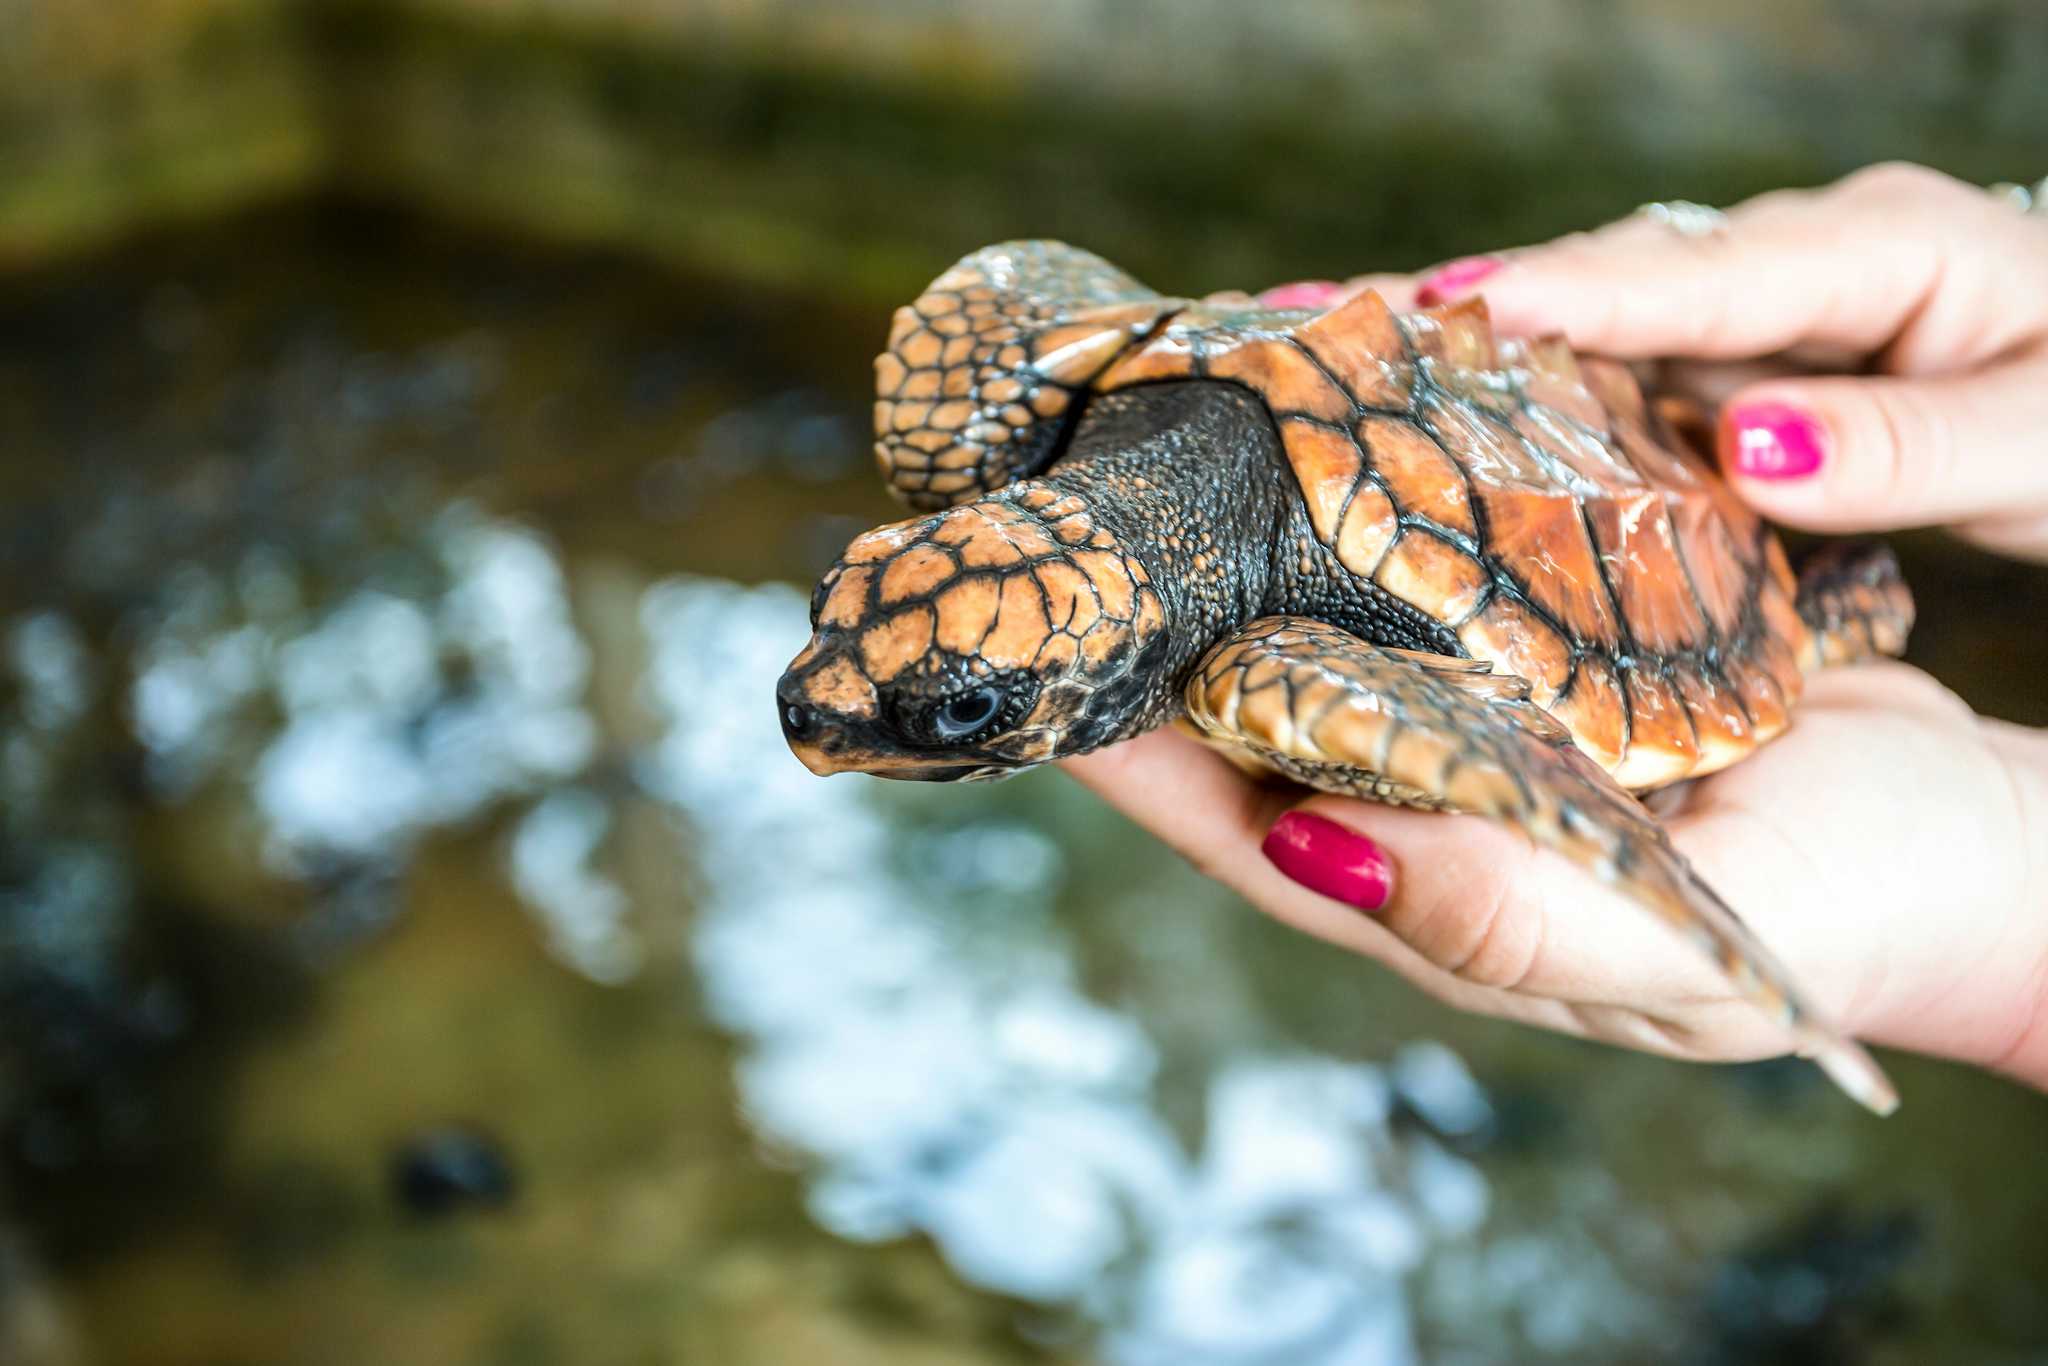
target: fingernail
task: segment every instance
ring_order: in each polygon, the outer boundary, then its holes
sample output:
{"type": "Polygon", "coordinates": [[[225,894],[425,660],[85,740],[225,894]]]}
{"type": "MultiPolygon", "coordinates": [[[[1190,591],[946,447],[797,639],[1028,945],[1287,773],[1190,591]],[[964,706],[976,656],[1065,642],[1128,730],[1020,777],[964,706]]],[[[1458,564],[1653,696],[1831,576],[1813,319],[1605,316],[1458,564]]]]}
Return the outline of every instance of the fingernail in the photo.
{"type": "Polygon", "coordinates": [[[1763,480],[1786,480],[1810,477],[1822,466],[1827,439],[1825,429],[1819,421],[1806,411],[1780,402],[1761,402],[1734,407],[1725,417],[1723,425],[1726,459],[1736,473],[1763,480]]]}
{"type": "Polygon", "coordinates": [[[1465,290],[1499,270],[1504,263],[1503,258],[1492,255],[1477,255],[1457,259],[1438,268],[1423,279],[1417,287],[1416,300],[1425,306],[1434,306],[1465,290]]]}
{"type": "Polygon", "coordinates": [[[1342,286],[1333,281],[1316,280],[1295,282],[1268,289],[1256,297],[1261,306],[1274,309],[1323,308],[1335,302],[1342,286]]]}
{"type": "Polygon", "coordinates": [[[1262,845],[1262,852],[1283,874],[1308,889],[1367,911],[1377,911],[1386,905],[1392,892],[1394,869],[1388,855],[1374,841],[1329,819],[1297,811],[1284,814],[1271,828],[1262,845]]]}

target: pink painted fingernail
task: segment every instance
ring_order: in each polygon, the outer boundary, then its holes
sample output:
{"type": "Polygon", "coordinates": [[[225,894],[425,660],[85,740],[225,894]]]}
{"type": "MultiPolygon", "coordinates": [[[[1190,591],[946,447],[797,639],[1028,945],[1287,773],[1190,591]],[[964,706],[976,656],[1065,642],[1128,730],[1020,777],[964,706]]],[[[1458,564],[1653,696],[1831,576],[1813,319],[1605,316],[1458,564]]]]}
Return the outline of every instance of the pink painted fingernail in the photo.
{"type": "Polygon", "coordinates": [[[1275,822],[1262,844],[1262,853],[1286,876],[1309,889],[1367,911],[1377,911],[1389,902],[1395,873],[1390,858],[1374,841],[1331,820],[1304,812],[1288,812],[1275,822]]]}
{"type": "Polygon", "coordinates": [[[1257,296],[1258,302],[1265,307],[1275,309],[1294,309],[1325,308],[1335,302],[1343,286],[1333,281],[1313,280],[1289,283],[1268,289],[1257,296]]]}
{"type": "Polygon", "coordinates": [[[1418,302],[1425,306],[1433,306],[1446,302],[1453,296],[1466,290],[1499,270],[1504,263],[1503,258],[1493,255],[1478,255],[1456,259],[1438,268],[1425,277],[1418,285],[1416,295],[1418,302]]]}
{"type": "Polygon", "coordinates": [[[1805,479],[1818,471],[1823,463],[1827,441],[1826,430],[1815,417],[1803,410],[1781,402],[1759,402],[1735,407],[1724,417],[1722,435],[1725,462],[1738,474],[1765,480],[1805,479]]]}

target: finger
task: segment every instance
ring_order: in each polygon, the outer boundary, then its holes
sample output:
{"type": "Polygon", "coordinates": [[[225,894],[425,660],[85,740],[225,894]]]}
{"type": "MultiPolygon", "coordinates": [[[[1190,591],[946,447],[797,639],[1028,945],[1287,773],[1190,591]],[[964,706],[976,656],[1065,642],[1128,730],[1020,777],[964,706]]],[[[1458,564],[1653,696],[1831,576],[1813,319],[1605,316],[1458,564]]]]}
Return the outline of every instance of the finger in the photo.
{"type": "Polygon", "coordinates": [[[1407,274],[1375,273],[1356,276],[1344,281],[1313,280],[1299,281],[1272,287],[1256,295],[1256,301],[1264,308],[1329,310],[1367,290],[1377,291],[1391,308],[1398,311],[1415,308],[1416,278],[1407,274]]]}
{"type": "MultiPolygon", "coordinates": [[[[1438,999],[1459,1008],[1578,1034],[1588,1033],[1591,1017],[1581,1017],[1565,1002],[1500,991],[1445,972],[1372,917],[1292,881],[1262,855],[1261,847],[1275,821],[1302,796],[1299,788],[1264,785],[1246,777],[1208,747],[1164,729],[1061,764],[1068,773],[1174,848],[1198,870],[1287,925],[1379,962],[1438,999]]],[[[1344,808],[1347,828],[1357,830],[1419,816],[1332,798],[1344,808]]],[[[1380,830],[1382,848],[1407,834],[1380,830]]],[[[1494,833],[1473,822],[1467,832],[1494,833]]]]}
{"type": "Polygon", "coordinates": [[[1862,172],[1822,191],[1769,193],[1729,211],[1725,228],[1708,236],[1685,236],[1641,217],[1501,256],[1453,262],[1421,282],[1425,301],[1483,292],[1499,326],[1516,333],[1564,332],[1578,348],[1632,359],[1678,354],[1707,358],[1758,357],[1806,344],[1870,355],[1883,350],[1899,372],[1968,365],[2024,344],[2048,331],[2048,232],[1973,187],[1918,167],[1886,166],[1862,172]]]}
{"type": "Polygon", "coordinates": [[[1711,961],[1639,906],[1589,878],[1571,862],[1535,847],[1519,832],[1480,817],[1396,809],[1320,794],[1293,809],[1362,830],[1396,854],[1402,871],[1396,894],[1371,918],[1443,977],[1495,992],[1647,1013],[1681,1034],[1697,1032],[1702,1010],[1754,1017],[1751,1035],[1760,1052],[1782,1047],[1782,1031],[1738,998],[1733,986],[1711,961]]]}
{"type": "Polygon", "coordinates": [[[1698,361],[1681,358],[1668,358],[1657,365],[1653,382],[1649,387],[1660,393],[1682,395],[1696,400],[1710,410],[1717,410],[1727,405],[1740,391],[1769,382],[1807,379],[1823,374],[1838,374],[1858,368],[1854,361],[1839,357],[1831,363],[1805,363],[1786,354],[1729,361],[1698,361]]]}
{"type": "Polygon", "coordinates": [[[1355,276],[1343,282],[1339,303],[1369,290],[1378,293],[1391,309],[1398,311],[1412,310],[1420,306],[1417,296],[1418,278],[1411,274],[1375,273],[1355,276]]]}
{"type": "Polygon", "coordinates": [[[1514,832],[1480,818],[1403,810],[1345,798],[1263,786],[1245,778],[1219,757],[1179,735],[1157,734],[1069,764],[1070,771],[1182,852],[1195,866],[1291,926],[1378,960],[1438,998],[1456,1006],[1663,1052],[1761,1055],[1783,1050],[1782,1029],[1742,1001],[1707,960],[1660,923],[1514,832]],[[1260,845],[1291,799],[1294,811],[1330,821],[1394,852],[1400,871],[1394,895],[1382,910],[1368,916],[1286,876],[1261,854],[1260,845]]]}
{"type": "Polygon", "coordinates": [[[1302,280],[1268,288],[1255,296],[1256,303],[1264,308],[1275,309],[1327,309],[1343,298],[1343,286],[1340,282],[1328,280],[1302,280]]]}
{"type": "Polygon", "coordinates": [[[2020,514],[2007,516],[1988,516],[1954,528],[1955,532],[1983,549],[2005,557],[2048,563],[2048,511],[2031,510],[2020,514]]]}
{"type": "MultiPolygon", "coordinates": [[[[1988,520],[2019,531],[2026,515],[2048,513],[2048,463],[2038,455],[2039,433],[2048,427],[2048,355],[2031,356],[1976,373],[1922,378],[1827,378],[1770,381],[1738,391],[1723,410],[1719,426],[1722,464],[1746,500],[1773,520],[1816,531],[1845,532],[1988,520]]],[[[2034,543],[2035,553],[2048,555],[2048,537],[2034,543]]]]}

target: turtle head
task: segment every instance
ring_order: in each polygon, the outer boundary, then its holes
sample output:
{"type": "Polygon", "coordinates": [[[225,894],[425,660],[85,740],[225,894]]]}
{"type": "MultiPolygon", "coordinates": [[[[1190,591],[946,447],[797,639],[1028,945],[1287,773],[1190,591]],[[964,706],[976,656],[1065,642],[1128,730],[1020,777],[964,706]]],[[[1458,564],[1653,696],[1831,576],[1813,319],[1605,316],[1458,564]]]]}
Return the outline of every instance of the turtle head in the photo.
{"type": "Polygon", "coordinates": [[[776,690],[782,725],[793,750],[815,773],[860,771],[901,778],[943,780],[989,778],[1114,742],[1157,722],[1171,693],[1165,608],[1145,569],[1090,517],[1081,498],[1024,482],[949,511],[881,527],[856,538],[819,584],[812,602],[813,638],[786,671],[776,690]]]}

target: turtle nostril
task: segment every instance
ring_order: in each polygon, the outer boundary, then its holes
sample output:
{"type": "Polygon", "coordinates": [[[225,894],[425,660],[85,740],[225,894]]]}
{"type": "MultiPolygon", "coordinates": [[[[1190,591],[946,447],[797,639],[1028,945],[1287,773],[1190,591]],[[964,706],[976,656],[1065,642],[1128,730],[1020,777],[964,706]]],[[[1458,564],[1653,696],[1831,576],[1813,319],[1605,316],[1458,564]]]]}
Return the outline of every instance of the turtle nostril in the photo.
{"type": "Polygon", "coordinates": [[[802,740],[814,737],[821,728],[820,713],[803,696],[799,688],[786,683],[778,689],[778,706],[782,728],[790,740],[802,740]]]}

